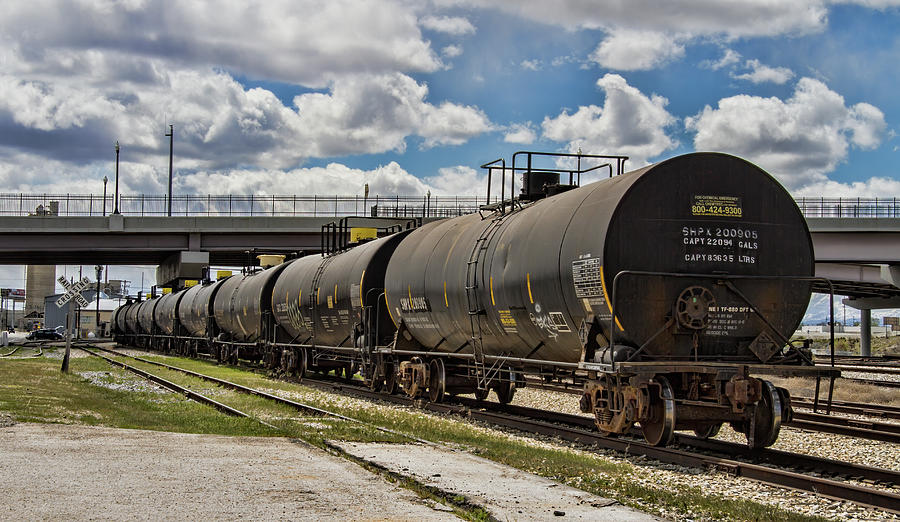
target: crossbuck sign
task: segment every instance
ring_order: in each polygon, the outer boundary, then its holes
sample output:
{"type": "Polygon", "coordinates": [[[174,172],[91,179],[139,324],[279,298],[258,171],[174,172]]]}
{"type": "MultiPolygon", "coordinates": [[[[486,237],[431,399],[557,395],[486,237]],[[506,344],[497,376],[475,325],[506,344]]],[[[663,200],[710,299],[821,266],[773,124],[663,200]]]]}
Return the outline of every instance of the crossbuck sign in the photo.
{"type": "Polygon", "coordinates": [[[56,280],[68,291],[56,301],[56,305],[61,308],[69,301],[74,299],[77,306],[83,308],[87,307],[89,304],[87,300],[81,295],[81,291],[90,286],[91,282],[87,277],[84,277],[79,281],[71,283],[62,276],[61,276],[56,280]]]}

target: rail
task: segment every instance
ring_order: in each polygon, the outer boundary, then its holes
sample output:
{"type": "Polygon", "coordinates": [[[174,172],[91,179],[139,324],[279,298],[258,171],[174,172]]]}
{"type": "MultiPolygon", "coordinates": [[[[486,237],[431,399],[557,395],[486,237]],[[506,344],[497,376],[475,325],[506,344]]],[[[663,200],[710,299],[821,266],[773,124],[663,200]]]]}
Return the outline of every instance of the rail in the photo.
{"type": "MultiPolygon", "coordinates": [[[[304,195],[207,195],[186,194],[172,196],[172,216],[308,216],[313,217],[358,216],[365,215],[375,217],[452,217],[476,212],[485,201],[483,196],[422,195],[414,196],[304,195]]],[[[114,208],[114,196],[109,194],[105,196],[90,194],[46,194],[0,193],[0,216],[58,215],[63,216],[102,216],[110,214],[114,208]]],[[[801,197],[794,200],[806,218],[900,218],[900,198],[826,198],[801,197]]],[[[119,198],[119,213],[129,216],[167,216],[168,202],[166,195],[122,194],[119,198]]],[[[497,203],[501,199],[494,194],[489,203],[497,203]]]]}

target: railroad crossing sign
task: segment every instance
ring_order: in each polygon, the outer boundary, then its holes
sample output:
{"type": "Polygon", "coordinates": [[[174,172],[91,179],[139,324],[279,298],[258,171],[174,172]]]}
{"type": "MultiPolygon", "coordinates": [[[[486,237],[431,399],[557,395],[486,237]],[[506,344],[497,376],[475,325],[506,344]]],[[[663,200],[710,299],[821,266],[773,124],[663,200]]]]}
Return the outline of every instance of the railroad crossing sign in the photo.
{"type": "Polygon", "coordinates": [[[62,276],[61,276],[56,280],[68,291],[56,301],[56,305],[61,308],[63,306],[69,301],[74,299],[77,306],[83,308],[87,307],[89,303],[81,294],[82,291],[91,285],[91,281],[86,277],[84,277],[79,281],[71,283],[62,276]]]}

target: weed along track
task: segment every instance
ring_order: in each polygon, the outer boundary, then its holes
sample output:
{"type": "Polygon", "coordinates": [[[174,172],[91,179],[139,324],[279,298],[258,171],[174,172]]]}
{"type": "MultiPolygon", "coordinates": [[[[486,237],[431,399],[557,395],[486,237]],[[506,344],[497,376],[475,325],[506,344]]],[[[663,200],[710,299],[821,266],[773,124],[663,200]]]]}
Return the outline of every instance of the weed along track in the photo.
{"type": "MultiPolygon", "coordinates": [[[[97,353],[90,350],[84,346],[79,346],[79,348],[91,355],[102,358],[111,364],[122,368],[138,375],[150,381],[160,385],[174,392],[182,394],[188,398],[202,404],[210,406],[226,414],[239,417],[252,418],[249,414],[222,403],[170,381],[135,367],[97,353]]],[[[272,425],[260,420],[259,422],[264,425],[273,429],[278,429],[272,425]]]]}

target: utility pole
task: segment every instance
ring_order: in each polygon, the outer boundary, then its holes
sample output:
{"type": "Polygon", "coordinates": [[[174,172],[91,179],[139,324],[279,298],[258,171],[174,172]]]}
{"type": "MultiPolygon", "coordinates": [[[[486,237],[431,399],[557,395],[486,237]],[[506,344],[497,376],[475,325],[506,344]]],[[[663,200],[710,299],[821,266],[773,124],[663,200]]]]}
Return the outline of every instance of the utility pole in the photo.
{"type": "Polygon", "coordinates": [[[116,167],[115,171],[116,173],[115,196],[114,209],[113,214],[119,214],[119,156],[120,150],[119,143],[117,140],[115,145],[116,159],[116,167]]]}
{"type": "Polygon", "coordinates": [[[173,125],[169,124],[169,131],[164,135],[170,137],[169,171],[168,188],[168,216],[172,216],[172,197],[173,175],[173,140],[174,134],[173,125]]]}

